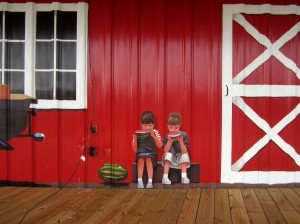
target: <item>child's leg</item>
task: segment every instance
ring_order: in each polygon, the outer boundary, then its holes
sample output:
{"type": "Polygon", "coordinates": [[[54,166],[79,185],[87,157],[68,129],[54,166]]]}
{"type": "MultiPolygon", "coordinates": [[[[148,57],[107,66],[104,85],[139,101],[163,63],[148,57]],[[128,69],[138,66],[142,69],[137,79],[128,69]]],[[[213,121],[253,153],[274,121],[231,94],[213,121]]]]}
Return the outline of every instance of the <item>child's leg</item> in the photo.
{"type": "Polygon", "coordinates": [[[164,166],[164,174],[168,174],[169,173],[170,163],[169,161],[165,161],[164,166]]]}
{"type": "Polygon", "coordinates": [[[190,182],[190,181],[187,176],[187,165],[186,163],[182,163],[181,165],[182,173],[182,177],[181,182],[184,184],[189,184],[190,182]]]}
{"type": "Polygon", "coordinates": [[[153,177],[153,168],[152,159],[150,158],[146,158],[146,164],[148,176],[148,179],[152,179],[153,177]]]}
{"type": "Polygon", "coordinates": [[[144,188],[143,180],[142,179],[144,167],[144,158],[139,158],[137,164],[138,162],[137,166],[138,164],[137,168],[138,174],[138,183],[137,187],[140,188],[144,188]]]}
{"type": "Polygon", "coordinates": [[[138,167],[138,178],[142,178],[143,174],[144,166],[144,158],[139,158],[138,161],[138,165],[137,163],[138,167]]]}
{"type": "Polygon", "coordinates": [[[187,164],[186,163],[182,163],[181,165],[182,173],[187,173],[187,164]]]}
{"type": "Polygon", "coordinates": [[[162,181],[163,184],[171,184],[171,182],[168,177],[169,170],[170,166],[170,162],[169,161],[165,161],[164,166],[164,171],[162,181]]]}
{"type": "Polygon", "coordinates": [[[153,188],[152,180],[153,176],[153,168],[152,159],[150,158],[146,158],[146,164],[148,176],[148,182],[146,186],[146,188],[150,189],[153,188]]]}

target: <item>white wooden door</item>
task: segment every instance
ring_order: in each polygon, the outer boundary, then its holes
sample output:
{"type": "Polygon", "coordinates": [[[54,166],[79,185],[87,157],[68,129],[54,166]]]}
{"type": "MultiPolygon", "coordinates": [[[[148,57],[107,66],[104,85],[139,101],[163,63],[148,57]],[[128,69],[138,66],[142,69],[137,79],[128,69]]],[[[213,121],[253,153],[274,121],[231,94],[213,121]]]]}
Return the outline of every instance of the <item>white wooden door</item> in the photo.
{"type": "MultiPolygon", "coordinates": [[[[290,183],[300,182],[300,171],[294,171],[277,170],[265,171],[258,170],[248,171],[242,171],[242,168],[250,161],[268,144],[272,141],[274,143],[300,167],[300,156],[298,151],[278,134],[288,125],[296,119],[300,112],[300,103],[294,107],[276,124],[272,126],[249,105],[245,99],[250,98],[260,99],[265,98],[291,97],[300,99],[300,85],[296,85],[266,84],[260,83],[248,85],[242,83],[246,78],[251,76],[256,69],[268,61],[272,57],[279,61],[287,69],[293,73],[298,81],[300,78],[300,71],[297,64],[285,54],[281,52],[281,48],[292,39],[300,33],[300,21],[288,29],[278,40],[272,42],[245,18],[244,14],[257,14],[258,16],[266,13],[283,16],[293,14],[300,15],[300,6],[251,5],[235,4],[235,5],[223,5],[223,21],[222,86],[222,138],[221,183],[236,183],[267,184],[290,183]],[[233,74],[233,23],[237,23],[253,38],[261,45],[266,49],[247,65],[237,74],[233,74]],[[245,138],[244,133],[239,133],[239,136],[233,136],[233,109],[237,108],[260,129],[264,132],[264,135],[259,139],[250,147],[245,150],[238,160],[232,162],[232,137],[245,138]]],[[[279,75],[275,70],[273,75],[279,75]]]]}

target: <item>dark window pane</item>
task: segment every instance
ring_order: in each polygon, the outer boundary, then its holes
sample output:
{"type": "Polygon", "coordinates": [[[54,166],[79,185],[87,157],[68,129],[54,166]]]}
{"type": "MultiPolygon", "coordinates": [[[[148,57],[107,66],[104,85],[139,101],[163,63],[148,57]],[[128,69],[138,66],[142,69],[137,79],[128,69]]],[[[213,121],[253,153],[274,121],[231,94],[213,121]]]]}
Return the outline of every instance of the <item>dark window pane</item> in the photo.
{"type": "Polygon", "coordinates": [[[53,39],[54,37],[54,11],[49,11],[51,12],[38,12],[37,15],[37,23],[36,38],[39,39],[53,39]]]}
{"type": "Polygon", "coordinates": [[[56,56],[57,62],[57,69],[76,69],[76,43],[64,42],[57,42],[57,58],[56,56]]]}
{"type": "Polygon", "coordinates": [[[3,29],[2,31],[3,27],[2,24],[3,26],[2,20],[3,22],[3,12],[0,12],[0,39],[3,39],[3,29]]]}
{"type": "Polygon", "coordinates": [[[24,69],[24,55],[25,43],[15,42],[9,42],[5,43],[6,47],[5,48],[5,68],[8,69],[24,69]]]}
{"type": "Polygon", "coordinates": [[[60,39],[69,39],[76,40],[77,26],[77,12],[66,12],[58,11],[57,14],[57,38],[60,39]]]}
{"type": "Polygon", "coordinates": [[[54,67],[54,43],[52,42],[36,42],[36,69],[53,69],[54,67]]]}
{"type": "Polygon", "coordinates": [[[70,73],[62,72],[57,72],[57,81],[56,83],[57,87],[56,91],[57,99],[60,100],[76,100],[76,73],[74,73],[68,72],[70,73]]]}
{"type": "Polygon", "coordinates": [[[36,78],[35,76],[36,84],[36,97],[39,99],[53,99],[53,88],[54,90],[53,81],[53,72],[36,72],[36,78]]]}
{"type": "Polygon", "coordinates": [[[24,40],[25,38],[25,13],[23,12],[5,12],[5,38],[11,40],[24,40]]]}
{"type": "Polygon", "coordinates": [[[10,85],[10,89],[11,93],[19,93],[24,94],[24,73],[22,72],[5,72],[5,77],[4,75],[5,83],[5,84],[10,85]]]}
{"type": "Polygon", "coordinates": [[[0,42],[0,68],[2,68],[2,55],[3,47],[2,49],[3,43],[4,42],[0,42]]]}

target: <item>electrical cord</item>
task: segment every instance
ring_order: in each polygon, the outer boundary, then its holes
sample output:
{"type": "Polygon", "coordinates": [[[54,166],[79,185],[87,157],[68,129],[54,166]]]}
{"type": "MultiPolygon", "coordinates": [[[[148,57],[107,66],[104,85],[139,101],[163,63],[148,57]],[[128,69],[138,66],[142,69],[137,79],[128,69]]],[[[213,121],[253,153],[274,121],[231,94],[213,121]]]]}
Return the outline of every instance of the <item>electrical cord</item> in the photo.
{"type": "Polygon", "coordinates": [[[52,194],[43,199],[39,202],[37,203],[29,209],[27,211],[23,216],[19,223],[20,224],[21,224],[28,214],[35,208],[50,198],[57,194],[67,186],[76,173],[78,169],[81,162],[82,161],[86,160],[85,159],[84,155],[82,155],[77,163],[77,165],[74,171],[70,177],[69,178],[67,182],[58,190],[52,194]]]}
{"type": "MultiPolygon", "coordinates": [[[[90,116],[90,129],[92,129],[93,125],[93,119],[95,107],[95,103],[94,88],[94,74],[92,64],[91,50],[91,46],[88,46],[89,64],[90,79],[91,95],[91,100],[92,102],[90,116]]],[[[90,155],[94,155],[93,138],[95,133],[95,130],[90,130],[92,134],[91,137],[90,143],[88,148],[93,150],[89,152],[90,155]]],[[[89,45],[91,45],[90,34],[90,30],[88,26],[88,39],[89,45]]],[[[90,1],[88,1],[89,6],[90,5],[90,1]]],[[[89,9],[87,10],[90,10],[90,6],[89,9]]],[[[91,12],[87,13],[90,14],[90,13],[91,12]]],[[[89,18],[87,19],[89,20],[89,18]]],[[[89,21],[88,22],[89,25],[89,21]]]]}

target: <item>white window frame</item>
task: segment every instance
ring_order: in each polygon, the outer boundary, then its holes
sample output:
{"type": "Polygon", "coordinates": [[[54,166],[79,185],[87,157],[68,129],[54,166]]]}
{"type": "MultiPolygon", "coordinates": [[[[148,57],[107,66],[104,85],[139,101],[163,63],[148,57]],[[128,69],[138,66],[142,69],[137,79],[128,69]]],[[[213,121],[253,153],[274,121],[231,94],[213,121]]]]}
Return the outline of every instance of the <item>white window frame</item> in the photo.
{"type": "Polygon", "coordinates": [[[38,103],[30,105],[32,108],[43,109],[87,109],[87,74],[88,30],[88,4],[83,2],[77,3],[61,3],[55,2],[48,4],[27,2],[29,3],[8,3],[2,2],[0,5],[0,11],[21,12],[25,12],[25,62],[24,94],[32,97],[36,97],[35,84],[35,63],[36,29],[36,16],[38,11],[52,11],[56,10],[77,12],[77,25],[76,70],[76,100],[56,100],[54,99],[50,100],[38,99],[38,103]]]}

